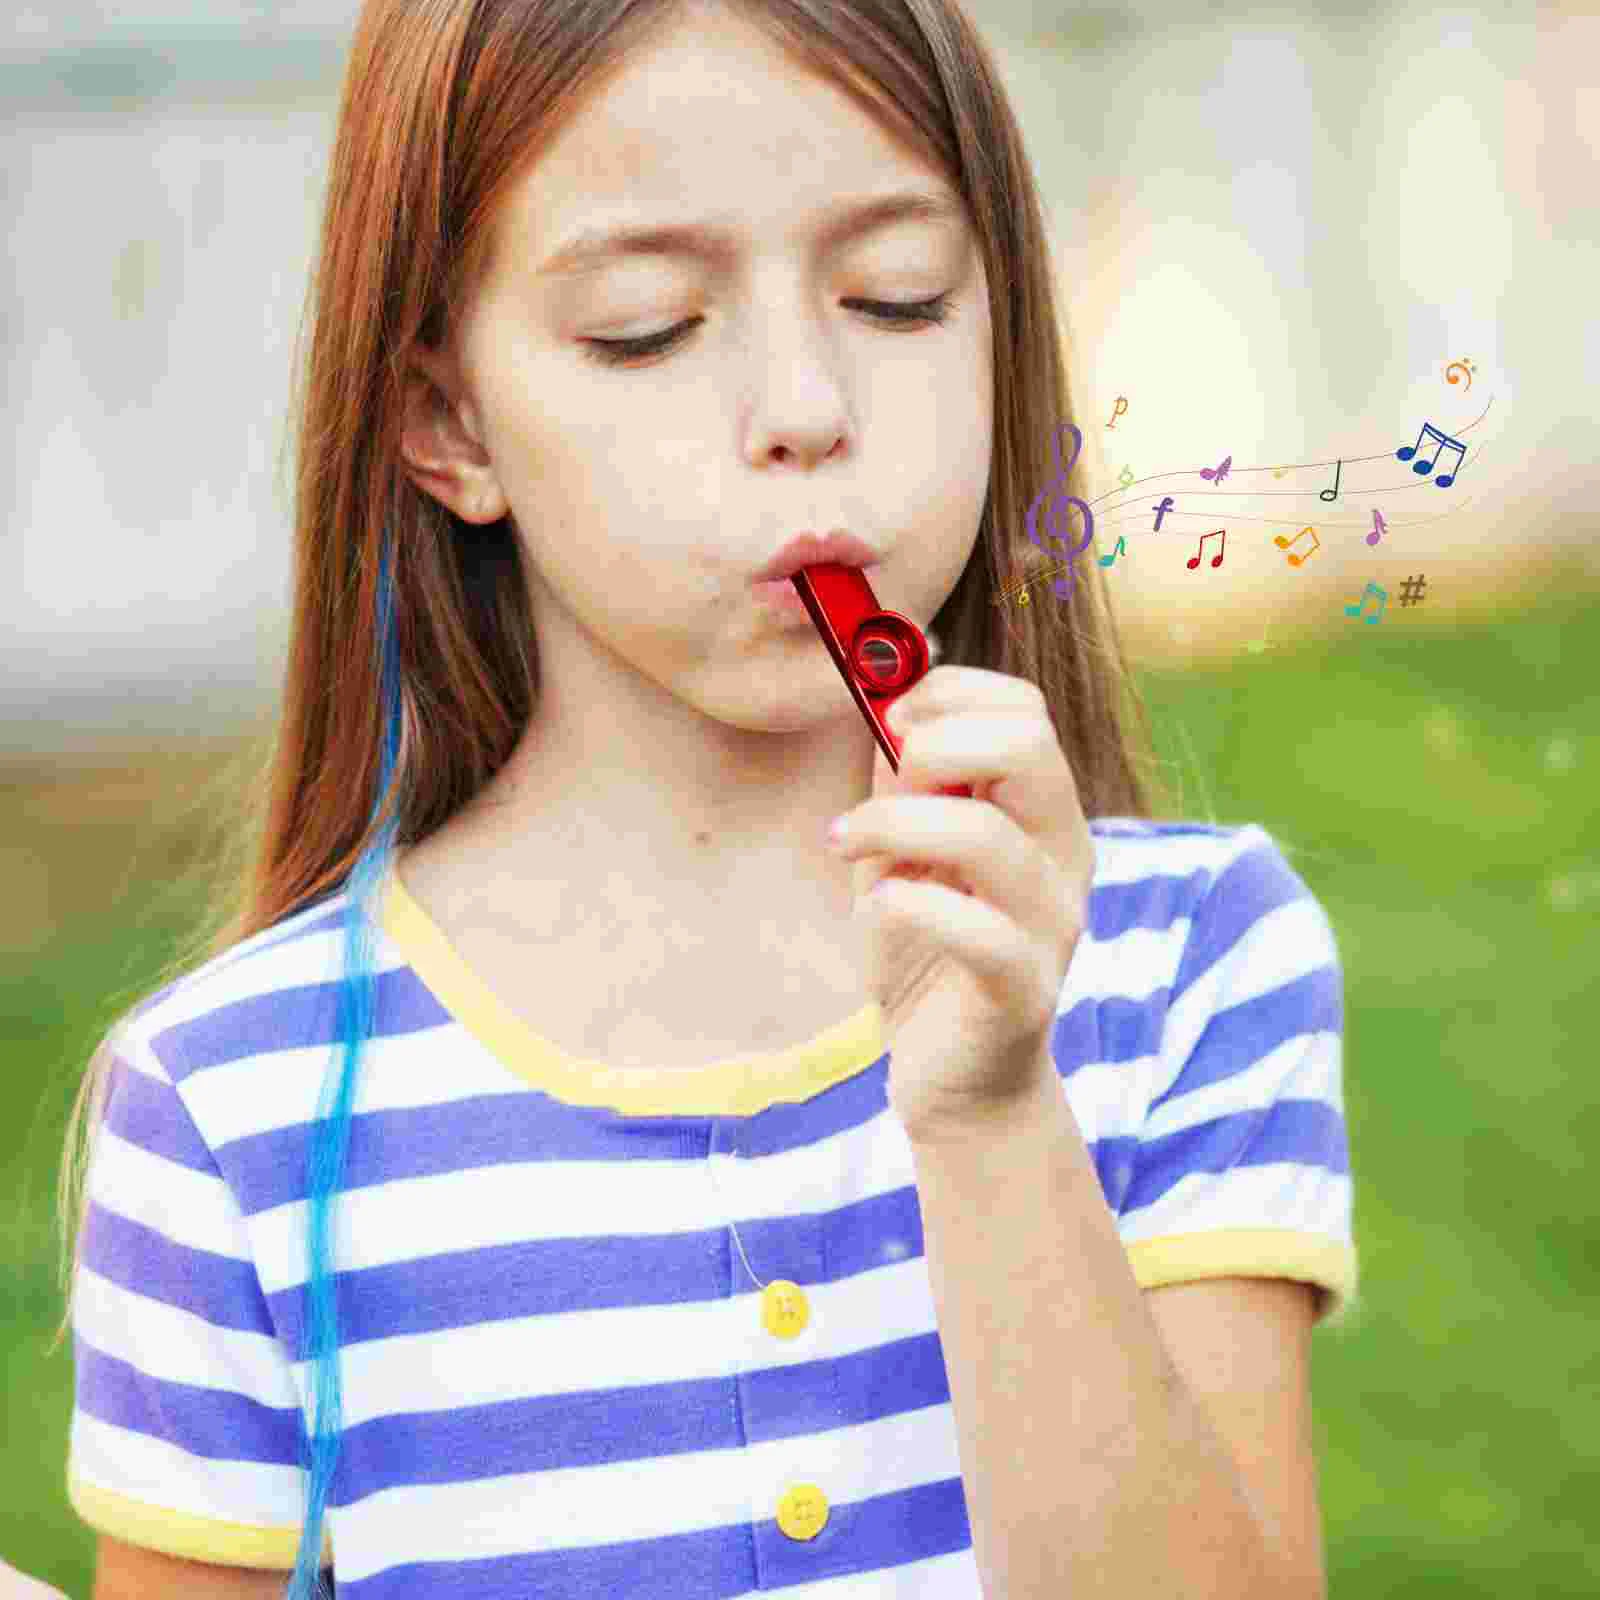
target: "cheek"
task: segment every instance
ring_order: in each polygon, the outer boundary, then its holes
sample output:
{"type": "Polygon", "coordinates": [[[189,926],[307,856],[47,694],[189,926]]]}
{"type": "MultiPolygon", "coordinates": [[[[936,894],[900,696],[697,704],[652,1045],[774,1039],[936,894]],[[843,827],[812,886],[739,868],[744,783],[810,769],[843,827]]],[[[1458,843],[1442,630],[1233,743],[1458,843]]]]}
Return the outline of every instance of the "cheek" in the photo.
{"type": "Polygon", "coordinates": [[[974,328],[969,326],[932,383],[921,382],[916,402],[926,420],[927,434],[922,447],[926,459],[942,463],[939,475],[951,497],[969,505],[975,493],[980,510],[988,487],[993,431],[993,382],[987,309],[974,328]]]}
{"type": "Polygon", "coordinates": [[[525,542],[545,580],[588,625],[615,640],[675,634],[703,616],[708,600],[727,580],[728,550],[720,545],[719,496],[716,473],[700,459],[683,465],[654,456],[640,460],[636,467],[610,459],[567,461],[555,479],[543,474],[534,488],[525,542]]]}
{"type": "MultiPolygon", "coordinates": [[[[651,460],[639,463],[651,481],[652,523],[658,536],[674,550],[699,550],[716,546],[729,502],[728,462],[711,443],[723,436],[719,426],[709,422],[688,435],[681,426],[651,443],[651,460]]],[[[748,548],[752,530],[746,529],[742,546],[737,527],[727,529],[734,550],[748,548]]]]}
{"type": "MultiPolygon", "coordinates": [[[[692,436],[659,416],[632,434],[618,429],[615,415],[598,423],[567,412],[556,429],[546,417],[513,422],[496,465],[529,548],[542,569],[583,575],[587,584],[623,584],[665,593],[693,585],[695,556],[715,543],[724,499],[725,473],[709,445],[717,432],[708,428],[692,436]]],[[[629,603],[620,592],[615,599],[621,609],[629,603]]]]}

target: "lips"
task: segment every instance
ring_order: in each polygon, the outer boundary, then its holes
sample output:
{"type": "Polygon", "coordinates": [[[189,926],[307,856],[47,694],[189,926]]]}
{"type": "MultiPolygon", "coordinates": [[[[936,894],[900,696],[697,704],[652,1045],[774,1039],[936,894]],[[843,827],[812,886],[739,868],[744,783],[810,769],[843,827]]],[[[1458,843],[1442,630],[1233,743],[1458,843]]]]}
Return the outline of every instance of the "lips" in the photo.
{"type": "Polygon", "coordinates": [[[837,529],[824,536],[808,531],[791,538],[771,561],[752,576],[751,583],[786,581],[803,567],[823,563],[835,563],[864,570],[876,566],[881,558],[869,545],[846,530],[837,529]]]}

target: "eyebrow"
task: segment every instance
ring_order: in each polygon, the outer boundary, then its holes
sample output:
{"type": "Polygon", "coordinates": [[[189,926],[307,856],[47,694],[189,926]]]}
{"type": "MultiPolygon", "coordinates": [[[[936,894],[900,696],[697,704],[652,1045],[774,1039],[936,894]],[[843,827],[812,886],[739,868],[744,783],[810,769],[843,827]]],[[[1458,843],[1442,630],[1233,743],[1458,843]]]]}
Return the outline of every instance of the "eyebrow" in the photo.
{"type": "MultiPolygon", "coordinates": [[[[736,254],[732,229],[708,222],[581,229],[537,270],[537,277],[575,276],[594,272],[613,261],[635,255],[680,255],[724,266],[736,254]]],[[[965,221],[965,210],[957,199],[947,193],[916,190],[893,193],[838,208],[815,230],[818,244],[830,250],[869,232],[902,221],[965,221]]]]}

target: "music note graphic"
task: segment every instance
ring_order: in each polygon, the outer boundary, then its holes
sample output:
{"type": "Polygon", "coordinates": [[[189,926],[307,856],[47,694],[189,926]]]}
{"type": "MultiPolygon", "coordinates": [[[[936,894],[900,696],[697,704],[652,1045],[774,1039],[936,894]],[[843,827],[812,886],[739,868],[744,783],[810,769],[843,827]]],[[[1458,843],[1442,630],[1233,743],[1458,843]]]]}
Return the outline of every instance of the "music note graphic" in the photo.
{"type": "Polygon", "coordinates": [[[1331,503],[1337,500],[1340,478],[1342,471],[1342,458],[1336,463],[1336,475],[1335,482],[1331,490],[1324,490],[1319,493],[1319,498],[1325,502],[1331,503]]]}
{"type": "Polygon", "coordinates": [[[1438,487],[1447,488],[1454,482],[1464,458],[1465,446],[1459,441],[1441,432],[1430,423],[1425,423],[1419,434],[1416,445],[1398,448],[1396,458],[1402,462],[1407,461],[1417,454],[1426,436],[1438,442],[1432,458],[1425,461],[1421,459],[1414,462],[1413,471],[1426,476],[1433,472],[1439,455],[1443,450],[1452,449],[1458,453],[1454,472],[1440,476],[1435,481],[1438,487]]]}
{"type": "Polygon", "coordinates": [[[1365,617],[1366,623],[1374,625],[1381,621],[1387,601],[1387,591],[1374,583],[1368,582],[1357,605],[1348,605],[1343,609],[1348,617],[1355,617],[1364,610],[1366,595],[1375,594],[1379,599],[1378,609],[1373,615],[1365,617]]]}
{"type": "Polygon", "coordinates": [[[1118,554],[1125,552],[1125,537],[1120,537],[1110,557],[1100,557],[1099,562],[1102,567],[1108,567],[1113,564],[1118,554]]]}
{"type": "Polygon", "coordinates": [[[1203,478],[1220,484],[1227,475],[1231,466],[1231,453],[1215,468],[1199,469],[1199,475],[1203,478]]]}
{"type": "Polygon", "coordinates": [[[1216,568],[1222,564],[1225,554],[1225,529],[1218,529],[1206,534],[1200,540],[1196,555],[1188,560],[1186,564],[1189,569],[1193,570],[1198,568],[1204,553],[1205,541],[1212,537],[1221,537],[1223,542],[1218,554],[1211,561],[1211,567],[1216,568]]]}
{"type": "Polygon", "coordinates": [[[1015,596],[1019,605],[1025,605],[1031,602],[1027,591],[1029,586],[1059,572],[1068,570],[1072,564],[1067,561],[1062,561],[1002,591],[996,591],[992,598],[992,604],[1002,606],[1008,598],[1015,596]]]}
{"type": "Polygon", "coordinates": [[[1135,480],[1130,468],[1125,465],[1118,479],[1120,485],[1125,489],[1132,486],[1135,480]]]}
{"type": "Polygon", "coordinates": [[[1059,423],[1051,441],[1057,471],[1035,498],[1027,513],[1027,530],[1029,539],[1048,554],[1060,553],[1047,549],[1037,530],[1039,510],[1046,507],[1046,535],[1066,550],[1067,577],[1055,579],[1054,591],[1059,598],[1070,594],[1075,577],[1072,559],[1087,548],[1093,537],[1094,522],[1092,510],[1082,498],[1065,493],[1065,481],[1082,448],[1082,433],[1072,422],[1059,423]],[[1075,548],[1069,545],[1067,535],[1070,531],[1068,513],[1074,505],[1081,513],[1084,529],[1082,541],[1075,548]],[[1063,430],[1070,432],[1074,441],[1072,454],[1063,466],[1060,445],[1063,430]]]}
{"type": "Polygon", "coordinates": [[[1300,555],[1288,554],[1287,559],[1290,565],[1298,567],[1320,548],[1320,540],[1311,526],[1307,526],[1291,540],[1281,535],[1274,537],[1274,543],[1281,549],[1287,551],[1290,547],[1308,534],[1313,538],[1313,547],[1300,555]]]}
{"type": "Polygon", "coordinates": [[[1371,546],[1375,546],[1380,540],[1386,529],[1386,524],[1380,511],[1374,508],[1372,514],[1374,521],[1373,531],[1366,536],[1366,542],[1371,546]]]}
{"type": "Polygon", "coordinates": [[[1109,429],[1113,428],[1117,417],[1125,413],[1128,408],[1128,402],[1126,397],[1118,396],[1116,400],[1111,420],[1105,425],[1109,429]]]}

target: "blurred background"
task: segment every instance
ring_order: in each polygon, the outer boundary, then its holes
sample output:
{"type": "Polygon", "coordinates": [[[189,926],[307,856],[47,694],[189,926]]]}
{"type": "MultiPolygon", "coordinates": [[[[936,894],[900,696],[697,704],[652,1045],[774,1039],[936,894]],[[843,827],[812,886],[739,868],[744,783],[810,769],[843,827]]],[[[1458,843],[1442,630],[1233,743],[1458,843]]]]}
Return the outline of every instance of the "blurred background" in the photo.
{"type": "MultiPolygon", "coordinates": [[[[1066,3],[968,0],[1013,93],[1049,212],[1103,557],[1137,670],[1179,816],[1267,826],[1334,919],[1347,979],[1346,1089],[1363,1291],[1357,1316],[1314,1339],[1317,1449],[1333,1595],[1600,1594],[1597,1188],[1583,1176],[1600,1129],[1595,1053],[1600,938],[1600,436],[1592,375],[1600,368],[1600,5],[1066,3]],[[1394,457],[1428,425],[1461,442],[1425,477],[1394,457]]],[[[287,641],[290,524],[289,379],[355,1],[131,0],[115,7],[74,1],[11,8],[0,22],[0,146],[10,247],[0,277],[9,494],[0,563],[0,919],[1,1215],[0,1558],[88,1600],[94,1543],[64,1499],[72,1347],[45,1352],[58,1314],[53,1204],[65,1119],[85,1061],[113,1019],[144,994],[200,908],[207,832],[231,759],[272,721],[287,641]]]]}

